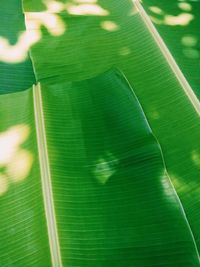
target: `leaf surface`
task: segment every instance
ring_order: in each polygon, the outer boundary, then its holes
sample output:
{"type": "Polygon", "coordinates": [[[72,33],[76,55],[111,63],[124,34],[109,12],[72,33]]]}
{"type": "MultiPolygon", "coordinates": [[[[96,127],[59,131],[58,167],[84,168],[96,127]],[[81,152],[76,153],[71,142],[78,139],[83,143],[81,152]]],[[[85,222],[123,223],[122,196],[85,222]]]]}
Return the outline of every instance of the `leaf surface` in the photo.
{"type": "MultiPolygon", "coordinates": [[[[2,123],[0,137],[4,150],[0,151],[1,190],[0,203],[0,240],[0,257],[2,266],[87,267],[133,266],[138,267],[185,266],[183,267],[199,266],[199,258],[196,246],[198,239],[197,213],[194,213],[194,207],[197,203],[196,199],[190,201],[178,190],[182,203],[181,203],[166,171],[163,155],[171,178],[174,183],[172,169],[185,174],[189,179],[190,173],[197,174],[197,168],[188,168],[185,153],[192,143],[188,134],[188,130],[194,129],[194,137],[198,134],[197,122],[199,118],[191,102],[137,9],[132,5],[132,1],[117,2],[99,1],[95,12],[108,11],[102,15],[69,14],[71,9],[67,12],[50,12],[41,0],[36,2],[25,0],[25,4],[27,32],[37,33],[41,40],[30,49],[38,85],[32,89],[16,94],[0,96],[0,116],[2,123]],[[54,18],[57,24],[47,24],[48,18],[54,18]],[[23,162],[22,166],[27,166],[26,172],[20,169],[19,159],[23,162]],[[46,20],[41,20],[46,15],[46,20]]],[[[193,157],[198,163],[198,156],[193,157]]]]}

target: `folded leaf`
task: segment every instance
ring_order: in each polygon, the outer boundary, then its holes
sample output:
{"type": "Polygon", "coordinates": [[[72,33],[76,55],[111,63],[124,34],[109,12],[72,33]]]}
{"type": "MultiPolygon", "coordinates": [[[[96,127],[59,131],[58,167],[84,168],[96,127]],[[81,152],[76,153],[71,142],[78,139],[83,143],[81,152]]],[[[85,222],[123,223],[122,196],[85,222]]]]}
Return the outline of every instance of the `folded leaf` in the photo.
{"type": "Polygon", "coordinates": [[[39,87],[34,88],[35,116],[32,107],[33,102],[32,89],[23,93],[1,96],[1,109],[7,116],[4,121],[2,117],[4,127],[3,138],[7,138],[7,146],[3,152],[14,153],[17,158],[22,150],[32,154],[34,160],[28,176],[18,180],[19,175],[17,167],[14,173],[8,173],[9,164],[13,164],[13,154],[3,165],[3,175],[8,187],[0,194],[1,211],[1,261],[3,265],[9,264],[15,266],[51,266],[49,259],[51,253],[52,266],[107,266],[113,265],[130,266],[192,266],[198,266],[198,260],[197,253],[190,229],[179,201],[166,173],[160,148],[148,125],[146,119],[136,98],[124,77],[117,70],[112,70],[94,78],[79,82],[67,82],[60,84],[42,86],[42,99],[38,100],[39,87]],[[36,147],[36,136],[33,124],[35,120],[38,139],[45,133],[47,147],[38,140],[38,151],[36,147]],[[42,164],[49,164],[49,174],[42,164]],[[12,135],[15,141],[18,134],[18,143],[12,144],[12,135]],[[48,155],[40,151],[47,148],[48,155]],[[47,183],[43,180],[48,176],[47,183]],[[38,112],[40,107],[43,113],[38,112]],[[15,146],[10,150],[10,145],[15,146]],[[45,129],[41,123],[45,123],[45,129]],[[41,173],[39,173],[39,162],[41,173]]]}

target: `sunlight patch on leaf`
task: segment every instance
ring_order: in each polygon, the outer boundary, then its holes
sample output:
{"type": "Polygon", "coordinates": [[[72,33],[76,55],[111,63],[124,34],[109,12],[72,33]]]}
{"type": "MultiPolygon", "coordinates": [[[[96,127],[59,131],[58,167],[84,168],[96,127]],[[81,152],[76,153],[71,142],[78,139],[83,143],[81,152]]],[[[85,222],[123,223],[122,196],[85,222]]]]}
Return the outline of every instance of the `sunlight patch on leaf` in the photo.
{"type": "Polygon", "coordinates": [[[186,35],[182,37],[181,42],[185,47],[182,51],[185,57],[192,59],[198,59],[200,56],[200,52],[196,49],[197,43],[198,45],[198,40],[196,36],[190,35],[186,35]]]}
{"type": "Polygon", "coordinates": [[[31,169],[33,162],[33,155],[28,151],[21,147],[27,140],[30,134],[30,128],[26,125],[20,125],[9,128],[6,132],[0,133],[0,191],[0,195],[3,195],[8,189],[10,183],[14,183],[22,181],[27,177],[31,169]]]}
{"type": "Polygon", "coordinates": [[[49,33],[54,36],[58,36],[63,35],[66,29],[66,26],[62,19],[61,19],[59,15],[51,13],[44,11],[46,12],[30,12],[26,13],[26,26],[28,31],[33,32],[38,32],[40,36],[41,34],[41,27],[44,26],[45,26],[49,33]]]}
{"type": "Polygon", "coordinates": [[[192,35],[186,35],[182,37],[181,42],[182,44],[186,46],[192,46],[190,47],[195,46],[196,46],[198,42],[198,41],[197,37],[196,37],[192,35]]]}
{"type": "Polygon", "coordinates": [[[8,63],[19,63],[26,60],[26,59],[28,55],[29,48],[33,45],[38,42],[41,37],[41,34],[38,32],[24,32],[22,33],[21,33],[16,44],[15,45],[11,45],[7,39],[3,37],[0,37],[0,61],[2,61],[8,63]]]}
{"type": "Polygon", "coordinates": [[[191,154],[191,157],[193,162],[196,166],[200,167],[200,154],[197,150],[193,150],[191,154]]]}
{"type": "Polygon", "coordinates": [[[26,141],[30,133],[30,130],[28,126],[24,125],[18,125],[20,126],[15,126],[8,129],[7,131],[0,134],[0,166],[4,165],[9,163],[14,155],[15,155],[18,148],[22,143],[26,141]]]}
{"type": "Polygon", "coordinates": [[[174,187],[175,189],[176,187],[176,191],[178,189],[179,194],[185,192],[186,190],[185,184],[183,182],[181,178],[181,176],[180,178],[177,174],[171,173],[170,174],[170,180],[171,180],[174,187]]]}
{"type": "MultiPolygon", "coordinates": [[[[194,18],[194,15],[189,13],[180,13],[180,14],[175,16],[170,14],[166,14],[164,11],[157,7],[151,6],[153,7],[149,7],[150,10],[157,15],[160,15],[159,18],[156,17],[152,15],[151,17],[150,15],[151,20],[156,24],[161,25],[178,26],[185,26],[189,24],[194,18]]],[[[181,3],[179,4],[183,4],[185,3],[181,3]]],[[[185,10],[183,11],[187,11],[189,10],[185,10]]]]}
{"type": "Polygon", "coordinates": [[[109,15],[109,12],[108,11],[104,9],[99,5],[97,0],[76,0],[64,3],[58,2],[59,1],[47,0],[43,0],[43,2],[45,5],[47,9],[45,12],[46,13],[54,13],[54,15],[56,15],[55,13],[64,12],[64,11],[72,15],[87,15],[104,16],[109,15]]]}
{"type": "Polygon", "coordinates": [[[115,156],[111,153],[107,152],[109,153],[106,153],[105,157],[98,159],[95,165],[94,173],[97,179],[100,183],[104,185],[109,179],[116,171],[116,166],[118,162],[118,161],[115,156]]]}
{"type": "Polygon", "coordinates": [[[98,5],[96,4],[81,4],[79,5],[67,4],[66,7],[67,12],[72,15],[90,15],[101,16],[105,16],[109,15],[109,12],[98,5]]]}
{"type": "Polygon", "coordinates": [[[99,1],[97,0],[74,0],[75,3],[96,3],[99,1]]]}
{"type": "Polygon", "coordinates": [[[153,23],[160,25],[164,23],[163,22],[162,20],[152,16],[150,16],[151,19],[153,23]]]}
{"type": "Polygon", "coordinates": [[[31,168],[33,162],[33,158],[32,154],[28,151],[24,150],[21,149],[13,158],[12,161],[8,163],[7,170],[7,174],[13,182],[17,182],[22,181],[27,177],[31,168]]]}
{"type": "Polygon", "coordinates": [[[150,9],[153,13],[158,14],[164,14],[163,10],[158,7],[154,6],[150,6],[152,7],[149,7],[149,11],[150,9]]]}
{"type": "Polygon", "coordinates": [[[45,0],[42,2],[46,5],[48,12],[57,13],[62,12],[60,11],[64,10],[65,6],[64,3],[63,3],[56,1],[49,0],[45,0]]]}
{"type": "Polygon", "coordinates": [[[191,11],[192,9],[192,8],[191,4],[184,2],[180,2],[182,3],[178,3],[178,7],[181,9],[185,11],[191,11]]]}
{"type": "Polygon", "coordinates": [[[167,173],[164,173],[161,178],[161,182],[163,191],[164,194],[166,199],[171,202],[175,202],[176,200],[175,196],[174,195],[174,191],[172,190],[172,186],[171,182],[169,178],[166,174],[167,173]]]}
{"type": "Polygon", "coordinates": [[[111,21],[103,21],[102,23],[101,21],[101,26],[104,30],[112,32],[117,31],[120,29],[119,24],[118,26],[115,22],[111,21]]]}
{"type": "Polygon", "coordinates": [[[194,15],[186,13],[182,13],[182,14],[177,15],[179,16],[166,15],[164,19],[164,24],[174,26],[185,26],[189,24],[194,18],[194,15]]]}
{"type": "Polygon", "coordinates": [[[138,14],[138,10],[134,5],[128,15],[129,16],[135,16],[133,15],[138,14]]]}

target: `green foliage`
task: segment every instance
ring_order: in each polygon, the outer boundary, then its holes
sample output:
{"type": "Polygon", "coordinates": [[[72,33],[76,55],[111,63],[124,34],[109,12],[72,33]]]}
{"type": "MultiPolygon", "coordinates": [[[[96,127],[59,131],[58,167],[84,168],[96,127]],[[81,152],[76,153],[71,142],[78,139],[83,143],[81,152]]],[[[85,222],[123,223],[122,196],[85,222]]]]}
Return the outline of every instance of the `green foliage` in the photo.
{"type": "MultiPolygon", "coordinates": [[[[58,1],[60,5],[50,6],[51,1],[26,1],[24,3],[27,31],[33,39],[31,44],[25,35],[22,43],[28,41],[28,46],[21,50],[21,54],[13,54],[13,63],[8,54],[4,54],[4,63],[13,66],[19,58],[31,69],[31,61],[23,61],[29,50],[34,67],[37,85],[23,92],[0,96],[0,259],[1,266],[29,267],[108,267],[112,266],[137,267],[174,267],[181,266],[186,267],[199,266],[199,227],[200,223],[199,208],[199,176],[200,160],[199,141],[200,127],[198,111],[199,107],[190,96],[191,92],[179,81],[180,76],[167,60],[163,47],[159,46],[141,13],[127,0],[123,2],[107,1],[90,2],[89,14],[84,13],[83,3],[75,3],[71,1],[58,1]],[[46,13],[34,13],[39,9],[46,13]],[[56,7],[59,12],[51,11],[56,7]]],[[[28,83],[34,82],[28,79],[28,83]]]]}

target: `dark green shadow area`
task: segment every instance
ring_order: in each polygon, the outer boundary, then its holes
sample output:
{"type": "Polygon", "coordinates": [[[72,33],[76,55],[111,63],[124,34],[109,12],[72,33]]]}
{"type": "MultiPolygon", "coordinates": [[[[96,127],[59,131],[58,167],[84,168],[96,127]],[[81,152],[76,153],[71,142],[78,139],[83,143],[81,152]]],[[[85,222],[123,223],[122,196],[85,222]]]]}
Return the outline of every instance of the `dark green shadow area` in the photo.
{"type": "Polygon", "coordinates": [[[200,30],[199,32],[200,24],[200,0],[188,0],[184,1],[172,0],[168,1],[162,0],[159,1],[155,0],[144,0],[143,5],[148,13],[151,17],[157,29],[174,57],[180,68],[187,79],[199,99],[200,99],[200,30]],[[169,25],[173,23],[174,19],[170,20],[170,18],[166,16],[175,16],[179,16],[182,15],[182,22],[178,25],[169,25]],[[161,13],[159,15],[159,10],[151,9],[151,7],[155,7],[160,9],[161,13]],[[159,22],[165,20],[165,22],[159,24],[159,22]]]}
{"type": "MultiPolygon", "coordinates": [[[[24,60],[18,63],[14,62],[9,62],[2,59],[0,54],[0,94],[10,93],[19,91],[27,89],[32,86],[35,81],[32,64],[30,58],[28,57],[24,60]]],[[[22,12],[21,1],[19,0],[3,0],[0,4],[0,44],[1,42],[2,38],[6,38],[9,44],[13,46],[17,44],[20,34],[24,32],[25,28],[24,21],[24,17],[22,12]]],[[[8,51],[8,56],[10,56],[9,53],[8,51]]],[[[1,55],[1,48],[0,53],[1,55]]]]}

